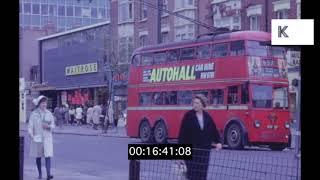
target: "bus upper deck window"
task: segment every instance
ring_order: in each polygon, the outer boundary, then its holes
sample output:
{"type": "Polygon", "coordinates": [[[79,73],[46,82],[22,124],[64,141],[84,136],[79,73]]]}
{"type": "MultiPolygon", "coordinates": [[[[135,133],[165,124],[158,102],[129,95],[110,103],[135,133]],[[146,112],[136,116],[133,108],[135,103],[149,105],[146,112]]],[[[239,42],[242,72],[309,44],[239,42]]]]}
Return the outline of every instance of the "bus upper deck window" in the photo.
{"type": "Polygon", "coordinates": [[[254,41],[251,40],[247,41],[247,51],[248,55],[255,56],[267,56],[268,54],[268,43],[264,42],[254,41]]]}
{"type": "Polygon", "coordinates": [[[171,50],[167,52],[167,61],[169,62],[173,62],[178,61],[179,57],[179,49],[174,49],[176,50],[171,50]]]}
{"type": "Polygon", "coordinates": [[[230,47],[230,55],[233,56],[237,56],[244,55],[244,41],[242,40],[240,41],[235,41],[231,42],[230,47]]]}
{"type": "Polygon", "coordinates": [[[222,44],[215,44],[213,47],[213,56],[216,57],[222,57],[227,56],[228,52],[228,44],[224,43],[222,44]]]}
{"type": "Polygon", "coordinates": [[[185,48],[181,49],[181,54],[180,59],[183,60],[189,60],[194,59],[194,48],[185,48]]]}
{"type": "Polygon", "coordinates": [[[154,53],[154,64],[162,64],[166,62],[166,52],[158,52],[154,53]]]}
{"type": "Polygon", "coordinates": [[[132,62],[134,66],[140,66],[141,55],[140,57],[140,55],[136,55],[133,57],[133,61],[132,62]]]}
{"type": "Polygon", "coordinates": [[[141,65],[145,66],[148,65],[152,65],[153,63],[153,57],[151,53],[147,53],[149,54],[145,54],[141,55],[141,65]]]}
{"type": "Polygon", "coordinates": [[[198,47],[197,48],[197,58],[201,59],[205,59],[210,58],[211,54],[210,56],[210,45],[203,45],[198,47]]]}

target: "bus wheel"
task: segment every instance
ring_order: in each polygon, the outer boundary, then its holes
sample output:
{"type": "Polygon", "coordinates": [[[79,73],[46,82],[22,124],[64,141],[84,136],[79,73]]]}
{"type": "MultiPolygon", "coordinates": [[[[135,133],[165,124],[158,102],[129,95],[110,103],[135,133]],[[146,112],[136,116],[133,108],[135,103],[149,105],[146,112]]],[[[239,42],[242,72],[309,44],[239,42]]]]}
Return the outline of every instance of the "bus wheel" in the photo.
{"type": "Polygon", "coordinates": [[[166,143],[167,141],[167,129],[165,124],[161,121],[157,123],[156,124],[154,128],[154,136],[156,143],[166,143]]]}
{"type": "Polygon", "coordinates": [[[143,143],[144,142],[151,142],[152,140],[152,131],[150,126],[148,122],[149,121],[142,121],[142,123],[140,125],[139,132],[139,136],[143,143]]]}
{"type": "Polygon", "coordinates": [[[232,149],[243,149],[243,142],[242,144],[243,139],[243,135],[241,127],[236,123],[234,123],[230,125],[227,130],[227,135],[226,139],[228,146],[232,149]]]}
{"type": "Polygon", "coordinates": [[[269,146],[271,150],[276,151],[281,151],[285,149],[286,147],[286,145],[282,144],[274,144],[276,145],[271,145],[269,146]]]}

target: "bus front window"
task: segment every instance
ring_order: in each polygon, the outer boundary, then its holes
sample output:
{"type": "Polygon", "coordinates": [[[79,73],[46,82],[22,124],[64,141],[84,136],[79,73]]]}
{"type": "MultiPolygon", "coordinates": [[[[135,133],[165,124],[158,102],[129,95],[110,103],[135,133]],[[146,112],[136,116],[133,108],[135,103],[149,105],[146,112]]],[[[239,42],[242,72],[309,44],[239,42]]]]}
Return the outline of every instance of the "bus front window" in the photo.
{"type": "Polygon", "coordinates": [[[279,109],[287,109],[288,107],[288,89],[285,87],[276,87],[272,90],[274,90],[274,94],[273,107],[279,109]]]}
{"type": "Polygon", "coordinates": [[[258,108],[271,108],[272,106],[272,86],[264,85],[252,85],[252,103],[253,107],[258,108]]]}

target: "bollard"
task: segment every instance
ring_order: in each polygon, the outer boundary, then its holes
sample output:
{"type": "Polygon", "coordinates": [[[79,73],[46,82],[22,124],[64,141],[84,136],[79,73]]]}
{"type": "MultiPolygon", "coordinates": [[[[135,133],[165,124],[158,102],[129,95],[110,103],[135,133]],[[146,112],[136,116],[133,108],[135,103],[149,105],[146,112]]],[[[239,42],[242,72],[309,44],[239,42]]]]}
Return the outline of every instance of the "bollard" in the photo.
{"type": "Polygon", "coordinates": [[[23,180],[23,175],[24,159],[24,137],[22,136],[19,138],[20,142],[20,148],[19,146],[20,153],[20,157],[19,155],[20,161],[20,178],[18,179],[23,180]]]}
{"type": "Polygon", "coordinates": [[[140,162],[136,160],[130,160],[129,165],[129,180],[139,180],[140,178],[140,162]]]}

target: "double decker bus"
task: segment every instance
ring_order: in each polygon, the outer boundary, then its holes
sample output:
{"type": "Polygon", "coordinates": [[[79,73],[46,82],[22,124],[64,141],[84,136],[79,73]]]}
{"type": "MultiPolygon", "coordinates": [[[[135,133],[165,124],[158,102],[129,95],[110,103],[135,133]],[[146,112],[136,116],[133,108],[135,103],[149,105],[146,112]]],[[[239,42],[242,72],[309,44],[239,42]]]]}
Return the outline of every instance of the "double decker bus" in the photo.
{"type": "Polygon", "coordinates": [[[127,133],[129,137],[139,138],[144,142],[166,143],[168,139],[174,139],[178,137],[180,126],[184,113],[192,108],[192,97],[197,94],[203,94],[208,98],[209,103],[206,109],[212,117],[225,144],[232,149],[241,149],[245,146],[267,145],[274,150],[282,150],[290,144],[290,116],[288,106],[289,102],[288,83],[284,48],[279,46],[270,46],[271,34],[266,32],[252,31],[236,31],[201,37],[196,39],[144,47],[136,49],[133,54],[129,72],[128,90],[127,133]]]}

